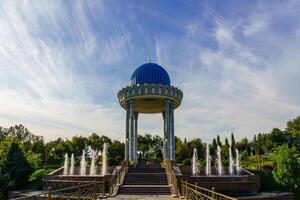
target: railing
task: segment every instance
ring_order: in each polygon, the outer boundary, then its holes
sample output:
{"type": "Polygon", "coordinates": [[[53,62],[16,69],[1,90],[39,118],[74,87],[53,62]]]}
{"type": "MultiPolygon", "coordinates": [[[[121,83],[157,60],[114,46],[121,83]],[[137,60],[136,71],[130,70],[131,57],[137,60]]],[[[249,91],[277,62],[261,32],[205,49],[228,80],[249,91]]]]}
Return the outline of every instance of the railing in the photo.
{"type": "Polygon", "coordinates": [[[236,199],[225,195],[217,192],[216,193],[214,188],[213,188],[210,190],[199,186],[194,184],[189,183],[186,181],[182,181],[181,184],[181,191],[186,200],[209,200],[236,200],[236,199]]]}
{"type": "Polygon", "coordinates": [[[122,174],[127,172],[129,163],[127,162],[129,161],[123,161],[120,169],[118,171],[117,167],[115,173],[112,177],[109,182],[109,196],[111,196],[112,195],[114,190],[118,183],[119,185],[121,181],[122,174]]]}
{"type": "Polygon", "coordinates": [[[49,200],[56,199],[73,199],[92,200],[96,200],[98,196],[104,196],[105,190],[104,192],[104,188],[105,184],[104,181],[98,182],[94,181],[94,182],[86,184],[79,185],[74,187],[70,187],[56,190],[52,190],[51,188],[46,192],[41,193],[33,195],[17,198],[13,199],[16,200],[36,200],[45,199],[49,200]]]}
{"type": "Polygon", "coordinates": [[[169,183],[172,184],[173,188],[174,188],[175,196],[178,197],[179,195],[179,191],[177,181],[177,179],[172,167],[171,162],[169,160],[165,160],[163,164],[166,170],[169,183]]]}

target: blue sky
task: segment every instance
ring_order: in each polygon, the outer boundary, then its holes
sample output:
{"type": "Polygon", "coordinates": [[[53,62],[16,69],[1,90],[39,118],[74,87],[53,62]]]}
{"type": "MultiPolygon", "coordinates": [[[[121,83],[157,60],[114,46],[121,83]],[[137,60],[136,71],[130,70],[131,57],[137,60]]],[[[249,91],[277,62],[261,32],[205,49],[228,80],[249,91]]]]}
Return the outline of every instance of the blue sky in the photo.
{"type": "MultiPolygon", "coordinates": [[[[237,138],[250,137],[259,132],[267,132],[275,127],[284,128],[286,122],[300,114],[300,1],[295,1],[180,1],[11,1],[0,1],[0,125],[7,127],[16,124],[23,124],[36,134],[45,136],[48,141],[58,137],[69,138],[75,134],[88,135],[93,132],[104,134],[116,139],[124,140],[125,128],[125,113],[118,104],[116,95],[119,89],[128,85],[131,74],[138,66],[151,60],[165,67],[171,78],[172,84],[182,89],[184,93],[183,104],[175,111],[176,136],[190,138],[199,137],[205,141],[209,141],[219,133],[223,138],[234,132],[237,138]]],[[[162,136],[163,126],[161,114],[140,116],[139,133],[148,132],[162,136]]]]}

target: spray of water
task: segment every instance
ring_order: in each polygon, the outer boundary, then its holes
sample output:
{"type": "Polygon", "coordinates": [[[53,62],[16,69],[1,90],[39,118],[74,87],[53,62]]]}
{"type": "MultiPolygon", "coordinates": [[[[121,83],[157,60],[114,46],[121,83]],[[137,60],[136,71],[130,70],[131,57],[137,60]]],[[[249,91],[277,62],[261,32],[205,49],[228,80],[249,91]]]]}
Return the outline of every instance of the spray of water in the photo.
{"type": "Polygon", "coordinates": [[[80,175],[86,175],[86,165],[85,154],[85,150],[83,150],[80,164],[80,175]]]}
{"type": "Polygon", "coordinates": [[[102,176],[105,176],[107,173],[107,145],[105,142],[103,146],[102,159],[102,176]]]}
{"type": "Polygon", "coordinates": [[[67,152],[65,155],[64,166],[63,175],[68,175],[69,158],[67,152]]]}
{"type": "Polygon", "coordinates": [[[218,173],[221,177],[223,169],[222,166],[221,151],[221,149],[219,145],[217,148],[218,163],[218,173]]]}
{"type": "Polygon", "coordinates": [[[195,147],[193,151],[192,166],[192,172],[193,176],[198,176],[200,172],[199,167],[198,157],[197,153],[197,149],[195,147]]]}
{"type": "Polygon", "coordinates": [[[231,147],[228,148],[229,152],[229,172],[231,176],[234,175],[233,166],[234,161],[233,160],[231,147]]]}
{"type": "Polygon", "coordinates": [[[95,160],[95,152],[93,149],[91,152],[92,159],[91,159],[90,174],[91,175],[96,175],[96,171],[95,160]]]}
{"type": "Polygon", "coordinates": [[[74,153],[71,154],[71,158],[70,171],[70,175],[74,175],[74,163],[75,165],[74,157],[74,153]]]}
{"type": "Polygon", "coordinates": [[[209,151],[209,144],[206,144],[206,175],[209,176],[211,175],[211,161],[209,151]]]}
{"type": "Polygon", "coordinates": [[[241,170],[240,165],[239,156],[239,152],[237,148],[236,151],[236,167],[237,175],[240,175],[241,170]]]}

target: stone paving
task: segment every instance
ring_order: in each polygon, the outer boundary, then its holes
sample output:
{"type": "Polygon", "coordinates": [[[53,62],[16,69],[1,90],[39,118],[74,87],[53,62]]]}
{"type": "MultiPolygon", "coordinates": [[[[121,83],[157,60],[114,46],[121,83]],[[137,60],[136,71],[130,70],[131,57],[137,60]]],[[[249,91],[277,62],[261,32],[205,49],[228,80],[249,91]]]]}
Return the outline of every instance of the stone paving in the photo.
{"type": "Polygon", "coordinates": [[[173,199],[174,200],[174,198],[172,196],[168,195],[118,195],[115,197],[109,198],[107,199],[116,200],[169,200],[173,199]]]}

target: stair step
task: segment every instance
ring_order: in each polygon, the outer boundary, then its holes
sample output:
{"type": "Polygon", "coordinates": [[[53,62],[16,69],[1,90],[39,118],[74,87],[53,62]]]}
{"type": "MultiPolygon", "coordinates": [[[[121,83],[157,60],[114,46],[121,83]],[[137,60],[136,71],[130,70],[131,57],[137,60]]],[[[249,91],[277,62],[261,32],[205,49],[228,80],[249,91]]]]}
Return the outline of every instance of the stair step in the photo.
{"type": "Polygon", "coordinates": [[[159,177],[166,176],[166,174],[164,173],[151,173],[153,174],[149,173],[127,173],[126,176],[131,177],[159,177]]]}
{"type": "Polygon", "coordinates": [[[148,168],[150,169],[144,168],[131,168],[133,169],[129,169],[128,172],[129,173],[165,173],[165,170],[161,168],[153,168],[155,169],[148,168]]]}
{"type": "Polygon", "coordinates": [[[154,185],[152,184],[161,185],[168,185],[168,184],[167,180],[166,182],[158,182],[160,183],[148,181],[146,183],[144,182],[140,182],[134,181],[132,182],[124,182],[124,184],[129,185],[139,185],[137,184],[142,185],[148,184],[151,185],[149,184],[154,185]]]}
{"type": "Polygon", "coordinates": [[[136,168],[149,168],[147,169],[151,168],[149,169],[157,168],[161,168],[161,164],[138,164],[137,163],[136,168]]]}
{"type": "Polygon", "coordinates": [[[161,168],[160,165],[152,164],[154,165],[139,165],[135,168],[130,168],[125,176],[123,183],[124,184],[120,186],[118,190],[118,194],[129,195],[170,195],[171,193],[170,188],[168,184],[167,176],[164,168],[161,168]]]}
{"type": "Polygon", "coordinates": [[[160,195],[164,194],[165,195],[169,195],[171,194],[170,187],[168,186],[149,185],[148,185],[122,185],[119,189],[118,194],[128,194],[145,195],[160,195]]]}

